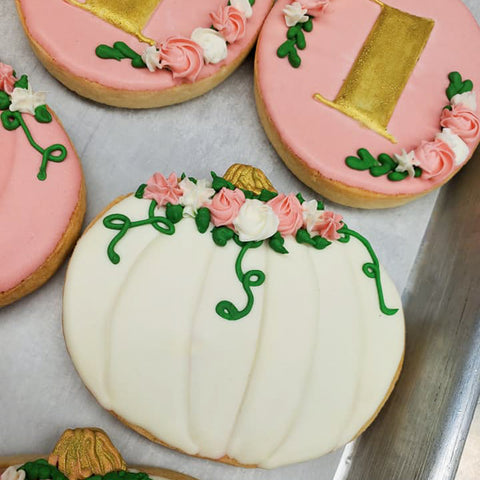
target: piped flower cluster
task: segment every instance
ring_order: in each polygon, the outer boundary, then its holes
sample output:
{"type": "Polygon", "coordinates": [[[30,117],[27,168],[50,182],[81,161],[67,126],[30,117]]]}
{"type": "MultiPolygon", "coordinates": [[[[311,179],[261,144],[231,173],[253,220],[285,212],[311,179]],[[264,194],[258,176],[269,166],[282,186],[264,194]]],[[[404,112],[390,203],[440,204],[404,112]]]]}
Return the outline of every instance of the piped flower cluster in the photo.
{"type": "Polygon", "coordinates": [[[195,81],[204,65],[209,63],[216,64],[225,59],[228,53],[228,48],[227,44],[231,44],[245,37],[247,19],[253,15],[252,6],[256,0],[230,0],[227,5],[221,5],[217,11],[209,13],[213,25],[209,28],[198,27],[192,32],[191,37],[171,36],[157,46],[148,46],[141,56],[144,63],[151,72],[166,68],[171,70],[174,78],[185,78],[191,81],[195,81]]]}
{"type": "Polygon", "coordinates": [[[337,231],[343,227],[343,217],[330,211],[325,211],[323,203],[314,200],[305,201],[301,195],[284,194],[263,190],[258,196],[252,192],[238,188],[228,181],[212,172],[212,183],[204,179],[200,180],[182,175],[180,179],[172,173],[168,178],[157,172],[144,184],[138,190],[136,196],[140,198],[155,200],[157,209],[165,206],[165,217],[174,224],[186,217],[194,217],[199,232],[204,233],[213,225],[212,235],[216,244],[224,246],[228,240],[236,236],[240,242],[255,242],[268,240],[271,247],[279,253],[288,253],[284,246],[284,237],[293,235],[299,243],[308,244],[318,249],[323,249],[341,236],[337,231]]]}
{"type": "Polygon", "coordinates": [[[287,35],[287,39],[277,50],[278,57],[283,58],[287,57],[291,66],[297,69],[301,64],[301,59],[297,50],[304,50],[307,46],[304,32],[310,33],[313,29],[313,19],[323,13],[328,7],[330,0],[303,0],[301,1],[294,1],[287,5],[283,10],[285,21],[288,28],[287,35]]]}

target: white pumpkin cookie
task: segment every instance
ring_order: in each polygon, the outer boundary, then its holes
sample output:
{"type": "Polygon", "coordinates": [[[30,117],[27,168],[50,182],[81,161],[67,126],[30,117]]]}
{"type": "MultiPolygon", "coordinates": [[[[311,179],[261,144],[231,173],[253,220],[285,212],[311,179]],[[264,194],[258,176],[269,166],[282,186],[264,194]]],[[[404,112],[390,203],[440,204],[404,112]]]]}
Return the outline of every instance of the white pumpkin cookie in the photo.
{"type": "Polygon", "coordinates": [[[27,456],[13,456],[8,458],[0,459],[0,480],[38,480],[42,479],[61,480],[85,480],[91,478],[98,480],[196,480],[191,477],[166,469],[151,467],[142,467],[140,471],[128,468],[121,455],[114,446],[105,432],[96,428],[78,428],[65,431],[48,457],[34,458],[27,456]]]}
{"type": "Polygon", "coordinates": [[[64,298],[64,331],[67,347],[80,376],[101,405],[148,438],[186,453],[237,465],[270,468],[315,458],[344,445],[370,425],[389,395],[400,373],[404,349],[404,322],[400,298],[367,239],[344,223],[341,216],[324,209],[322,202],[304,200],[302,196],[278,194],[260,170],[235,164],[223,178],[212,173],[211,181],[156,173],[132,195],[115,200],[90,226],[77,245],[68,269],[64,298]]]}
{"type": "Polygon", "coordinates": [[[150,108],[182,102],[203,94],[227,78],[243,61],[253,46],[266,16],[273,4],[273,0],[78,0],[49,0],[47,9],[44,3],[37,0],[16,0],[21,21],[35,53],[51,74],[73,91],[92,100],[114,106],[134,108],[150,108]]]}

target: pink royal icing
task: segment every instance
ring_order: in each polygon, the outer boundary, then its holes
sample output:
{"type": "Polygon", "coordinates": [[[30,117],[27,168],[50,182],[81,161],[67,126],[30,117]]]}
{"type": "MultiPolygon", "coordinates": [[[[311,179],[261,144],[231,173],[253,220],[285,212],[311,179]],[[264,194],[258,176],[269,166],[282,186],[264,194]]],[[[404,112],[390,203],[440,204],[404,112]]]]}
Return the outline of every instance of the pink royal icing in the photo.
{"type": "Polygon", "coordinates": [[[221,5],[217,11],[210,14],[213,26],[220,32],[227,42],[232,43],[244,37],[246,29],[246,20],[245,15],[236,8],[228,5],[221,5]]]}
{"type": "Polygon", "coordinates": [[[452,105],[451,110],[447,109],[443,110],[440,123],[442,127],[451,129],[453,133],[461,137],[469,147],[475,146],[478,142],[480,131],[480,120],[478,116],[468,108],[462,104],[457,105],[452,105]]]}
{"type": "Polygon", "coordinates": [[[169,68],[173,74],[173,78],[185,78],[191,81],[195,81],[204,66],[203,52],[201,47],[195,42],[188,38],[173,35],[159,45],[160,50],[161,66],[169,68]]]}
{"type": "Polygon", "coordinates": [[[300,2],[303,8],[307,9],[308,10],[308,14],[315,15],[316,15],[320,14],[324,12],[328,6],[330,2],[330,0],[304,0],[300,2]]]}
{"type": "Polygon", "coordinates": [[[14,89],[14,85],[16,80],[13,72],[14,72],[12,67],[6,64],[0,63],[0,90],[2,90],[8,94],[11,95],[14,89]]]}
{"type": "Polygon", "coordinates": [[[63,129],[54,117],[52,122],[47,124],[38,123],[31,115],[25,114],[23,118],[34,139],[41,145],[63,144],[69,153],[62,163],[48,162],[46,181],[39,181],[37,177],[42,156],[33,149],[21,128],[14,131],[8,131],[0,126],[0,144],[2,148],[2,167],[0,171],[0,223],[2,230],[0,237],[0,291],[4,292],[13,288],[33,273],[44,263],[60,241],[67,228],[78,201],[82,182],[82,173],[80,163],[72,145],[63,129]]]}
{"type": "Polygon", "coordinates": [[[430,142],[424,141],[415,149],[414,153],[416,161],[423,170],[423,176],[427,179],[431,179],[436,177],[444,179],[453,172],[455,159],[455,154],[451,148],[446,143],[439,139],[430,142]]]}
{"type": "Polygon", "coordinates": [[[295,235],[298,230],[303,224],[303,209],[297,197],[293,194],[286,195],[284,194],[280,194],[267,203],[272,209],[279,219],[279,225],[278,230],[282,236],[291,235],[295,235]]]}
{"type": "Polygon", "coordinates": [[[326,239],[332,241],[337,240],[341,237],[338,231],[343,225],[343,219],[342,215],[336,213],[331,211],[322,212],[313,228],[313,231],[318,232],[320,236],[326,239]]]}
{"type": "MultiPolygon", "coordinates": [[[[116,89],[136,91],[158,91],[174,87],[186,80],[178,75],[174,78],[169,71],[156,71],[154,75],[146,69],[134,69],[128,61],[103,60],[95,55],[95,50],[99,44],[111,45],[118,41],[124,42],[140,54],[144,52],[146,44],[92,14],[62,0],[49,0],[48,10],[37,0],[19,0],[19,7],[25,19],[26,26],[32,38],[64,69],[75,76],[116,89]]],[[[210,14],[226,3],[226,0],[162,0],[150,19],[143,32],[145,36],[155,39],[159,45],[170,37],[182,37],[189,38],[195,28],[202,26],[208,28],[212,23],[210,14]]],[[[196,80],[207,78],[218,72],[222,67],[235,61],[253,41],[260,29],[266,16],[272,5],[272,0],[256,0],[253,17],[249,18],[245,36],[229,46],[227,58],[218,64],[209,64],[202,68],[196,80]]]]}
{"type": "Polygon", "coordinates": [[[177,204],[180,198],[183,194],[183,192],[179,185],[177,176],[173,172],[167,179],[160,173],[155,173],[147,182],[143,197],[147,199],[155,200],[158,206],[164,206],[168,203],[177,204]]]}
{"type": "MultiPolygon", "coordinates": [[[[332,1],[327,9],[313,21],[313,31],[305,34],[307,46],[301,53],[302,62],[300,68],[292,68],[288,61],[277,56],[277,49],[285,41],[287,29],[282,11],[290,1],[278,0],[266,21],[257,47],[257,84],[269,117],[278,131],[283,143],[311,169],[330,179],[354,187],[389,195],[406,194],[419,194],[442,183],[441,175],[430,179],[424,176],[393,183],[385,177],[373,177],[369,173],[352,170],[345,165],[345,159],[361,148],[367,148],[376,158],[380,153],[397,154],[404,148],[408,153],[426,140],[432,140],[440,130],[439,120],[447,100],[445,91],[449,84],[448,73],[458,69],[464,77],[472,80],[476,90],[480,84],[480,64],[474,61],[480,48],[480,28],[466,6],[459,0],[387,0],[387,4],[406,12],[434,20],[435,24],[425,49],[409,80],[390,121],[388,129],[397,140],[395,144],[340,112],[311,98],[317,93],[333,100],[337,95],[357,56],[380,14],[381,7],[371,0],[344,0],[332,1]]],[[[472,152],[478,139],[469,147],[472,152]]]]}

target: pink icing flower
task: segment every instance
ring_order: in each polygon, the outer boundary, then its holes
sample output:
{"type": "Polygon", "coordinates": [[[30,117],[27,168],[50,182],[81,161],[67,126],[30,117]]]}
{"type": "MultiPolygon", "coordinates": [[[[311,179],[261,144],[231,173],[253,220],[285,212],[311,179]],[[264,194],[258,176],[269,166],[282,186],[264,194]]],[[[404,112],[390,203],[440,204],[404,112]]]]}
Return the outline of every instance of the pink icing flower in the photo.
{"type": "Polygon", "coordinates": [[[431,142],[423,141],[419,147],[414,152],[415,158],[419,165],[423,169],[422,178],[429,179],[439,176],[446,177],[453,171],[455,159],[455,152],[444,142],[438,138],[431,142]]]}
{"type": "Polygon", "coordinates": [[[244,193],[239,189],[231,190],[224,187],[214,196],[208,208],[210,209],[212,223],[217,227],[224,226],[230,226],[233,224],[233,220],[237,217],[240,210],[246,199],[244,193]]]}
{"type": "Polygon", "coordinates": [[[303,8],[307,9],[308,13],[313,15],[322,13],[325,11],[329,4],[330,0],[304,0],[300,2],[303,8]]]}
{"type": "Polygon", "coordinates": [[[318,232],[320,236],[326,239],[332,241],[337,240],[341,237],[338,231],[343,225],[343,219],[342,215],[336,214],[331,211],[322,211],[317,221],[317,222],[313,228],[313,231],[318,232]]]}
{"type": "Polygon", "coordinates": [[[214,28],[223,36],[228,43],[232,43],[241,38],[245,35],[246,23],[246,18],[244,13],[232,6],[224,5],[220,5],[219,9],[215,12],[210,14],[214,28]]]}
{"type": "Polygon", "coordinates": [[[168,67],[173,72],[173,78],[186,78],[194,83],[204,65],[203,50],[197,43],[186,37],[172,36],[160,44],[159,49],[162,68],[168,67]]]}
{"type": "Polygon", "coordinates": [[[474,112],[462,104],[460,104],[451,106],[452,110],[444,109],[441,116],[441,126],[445,128],[449,128],[452,132],[462,138],[469,147],[473,146],[479,139],[480,133],[480,120],[474,112]]]}
{"type": "Polygon", "coordinates": [[[303,224],[303,209],[297,197],[293,194],[286,195],[284,194],[280,194],[266,203],[272,208],[272,209],[280,221],[278,229],[279,233],[283,236],[291,235],[295,235],[302,226],[303,224]]]}
{"type": "Polygon", "coordinates": [[[158,207],[166,205],[167,203],[178,204],[179,199],[183,194],[183,192],[179,185],[177,176],[173,173],[167,179],[161,173],[155,173],[148,181],[142,198],[156,200],[158,207]]]}
{"type": "Polygon", "coordinates": [[[14,69],[10,66],[2,63],[0,63],[0,90],[4,91],[9,95],[11,95],[14,89],[14,85],[16,80],[12,70],[14,69]]]}

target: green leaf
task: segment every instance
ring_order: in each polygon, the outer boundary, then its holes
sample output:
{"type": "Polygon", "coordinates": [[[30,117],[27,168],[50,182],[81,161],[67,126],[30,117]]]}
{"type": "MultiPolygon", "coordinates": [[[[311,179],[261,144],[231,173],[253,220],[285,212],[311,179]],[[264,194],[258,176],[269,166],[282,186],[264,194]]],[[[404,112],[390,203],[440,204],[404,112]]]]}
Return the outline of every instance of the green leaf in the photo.
{"type": "Polygon", "coordinates": [[[393,182],[400,181],[401,181],[405,179],[410,176],[409,175],[408,172],[400,172],[394,171],[390,173],[389,172],[388,179],[391,181],[395,181],[393,182]]]}
{"type": "Polygon", "coordinates": [[[278,196],[278,193],[269,191],[270,190],[262,189],[262,191],[258,197],[258,201],[259,200],[263,202],[267,202],[278,196]]]}
{"type": "Polygon", "coordinates": [[[306,201],[305,200],[302,195],[301,193],[298,193],[296,196],[300,203],[301,204],[302,204],[306,201]]]}
{"type": "Polygon", "coordinates": [[[1,115],[1,120],[4,128],[9,131],[12,131],[16,129],[20,126],[20,122],[21,114],[17,112],[10,112],[9,110],[5,110],[1,115]]]}
{"type": "Polygon", "coordinates": [[[243,192],[247,200],[248,199],[256,199],[257,197],[254,192],[250,192],[252,191],[242,189],[243,192]]]}
{"type": "Polygon", "coordinates": [[[104,59],[114,59],[118,61],[120,61],[126,57],[120,53],[118,50],[107,45],[101,45],[97,46],[95,52],[98,57],[104,59]]]}
{"type": "Polygon", "coordinates": [[[217,192],[221,190],[222,188],[226,188],[231,190],[235,190],[236,187],[231,183],[226,180],[222,177],[218,176],[215,172],[211,171],[212,179],[212,188],[217,192]]]}
{"type": "Polygon", "coordinates": [[[213,228],[212,233],[213,241],[217,246],[224,247],[230,240],[234,238],[235,232],[231,229],[227,227],[223,226],[221,227],[217,227],[213,228]]]}
{"type": "Polygon", "coordinates": [[[282,44],[277,50],[277,53],[278,57],[283,58],[287,57],[294,48],[295,44],[295,40],[288,40],[282,44]]]}
{"type": "Polygon", "coordinates": [[[320,236],[316,236],[311,240],[313,240],[313,244],[314,248],[319,249],[317,250],[322,250],[329,246],[332,242],[320,236]]]}
{"type": "Polygon", "coordinates": [[[325,209],[324,204],[322,201],[317,201],[317,210],[319,211],[323,211],[325,209]]]}
{"type": "Polygon", "coordinates": [[[473,89],[473,83],[471,80],[467,80],[463,81],[461,74],[458,72],[451,72],[448,77],[450,81],[450,85],[448,87],[446,91],[448,99],[451,100],[455,95],[472,91],[473,89]]]}
{"type": "Polygon", "coordinates": [[[310,17],[308,21],[303,23],[302,25],[302,29],[306,32],[308,33],[312,31],[313,29],[313,23],[312,18],[314,17],[310,17]]]}
{"type": "Polygon", "coordinates": [[[48,123],[52,122],[52,116],[45,105],[41,105],[35,108],[35,119],[40,123],[48,123]]]}
{"type": "Polygon", "coordinates": [[[293,50],[289,52],[288,57],[289,62],[291,66],[295,68],[299,68],[301,64],[301,59],[297,53],[296,50],[293,50]]]}
{"type": "Polygon", "coordinates": [[[370,174],[375,177],[379,177],[385,175],[390,172],[395,170],[398,165],[398,163],[393,160],[394,159],[387,154],[383,153],[379,155],[378,160],[379,165],[374,166],[370,168],[370,174]]]}
{"type": "Polygon", "coordinates": [[[419,178],[422,175],[423,171],[420,167],[416,167],[416,166],[414,167],[415,171],[415,178],[419,178]]]}
{"type": "Polygon", "coordinates": [[[9,96],[6,92],[0,91],[0,110],[7,110],[11,104],[11,101],[9,96]]]}
{"type": "Polygon", "coordinates": [[[204,207],[201,207],[198,211],[196,216],[195,218],[195,222],[197,226],[198,231],[202,234],[206,232],[210,224],[211,214],[208,208],[204,207]]]}
{"type": "Polygon", "coordinates": [[[28,89],[29,84],[27,75],[22,75],[20,79],[16,81],[14,85],[16,89],[17,88],[28,89]]]}
{"type": "Polygon", "coordinates": [[[135,194],[135,197],[139,199],[142,199],[144,195],[145,190],[147,186],[147,184],[141,184],[138,188],[135,194]]]}
{"type": "Polygon", "coordinates": [[[284,244],[285,240],[284,239],[278,231],[275,235],[270,238],[269,242],[269,246],[276,252],[282,254],[289,254],[288,250],[284,247],[284,244]]]}
{"type": "Polygon", "coordinates": [[[255,3],[255,0],[249,0],[250,5],[253,7],[255,3]]]}
{"type": "Polygon", "coordinates": [[[297,25],[290,27],[287,32],[287,38],[290,40],[294,40],[296,44],[297,34],[301,31],[301,27],[297,25]]]}
{"type": "Polygon", "coordinates": [[[372,167],[377,166],[378,164],[377,160],[373,157],[367,149],[362,148],[357,151],[358,157],[352,156],[347,157],[346,161],[345,161],[348,167],[356,170],[363,171],[368,170],[372,167]]]}
{"type": "Polygon", "coordinates": [[[296,39],[296,43],[297,47],[301,50],[304,50],[306,47],[306,41],[305,36],[302,30],[300,29],[299,28],[296,39]]]}
{"type": "Polygon", "coordinates": [[[296,237],[296,241],[301,244],[306,244],[313,245],[313,241],[310,235],[306,229],[299,229],[297,232],[296,237]]]}
{"type": "Polygon", "coordinates": [[[182,220],[184,207],[181,205],[173,205],[169,202],[166,206],[166,215],[167,219],[171,221],[174,225],[175,224],[182,220]]]}

